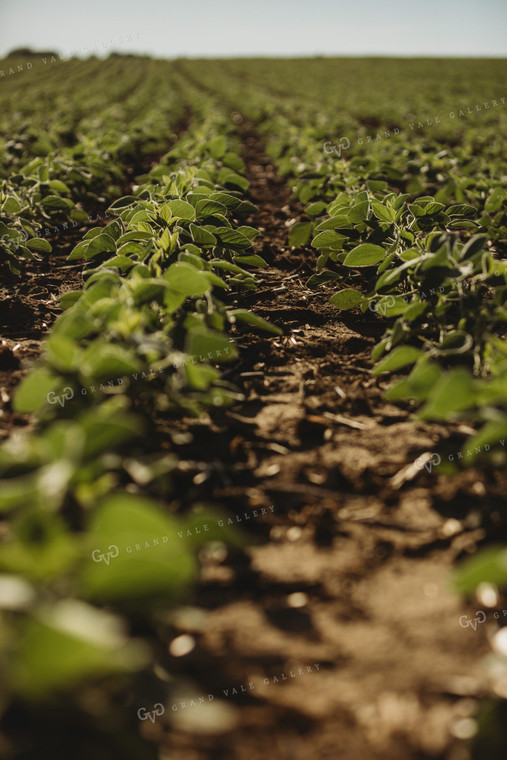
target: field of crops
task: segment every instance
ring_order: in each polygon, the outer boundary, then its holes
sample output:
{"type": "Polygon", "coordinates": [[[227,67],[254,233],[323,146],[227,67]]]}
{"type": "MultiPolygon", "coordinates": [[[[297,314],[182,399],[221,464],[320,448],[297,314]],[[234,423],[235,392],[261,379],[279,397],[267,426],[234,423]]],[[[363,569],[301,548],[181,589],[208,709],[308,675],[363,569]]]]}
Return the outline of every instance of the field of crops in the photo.
{"type": "Polygon", "coordinates": [[[63,60],[47,56],[13,56],[0,62],[0,751],[7,760],[285,760],[430,760],[504,760],[507,752],[507,189],[505,60],[363,58],[158,60],[132,55],[63,60]]]}

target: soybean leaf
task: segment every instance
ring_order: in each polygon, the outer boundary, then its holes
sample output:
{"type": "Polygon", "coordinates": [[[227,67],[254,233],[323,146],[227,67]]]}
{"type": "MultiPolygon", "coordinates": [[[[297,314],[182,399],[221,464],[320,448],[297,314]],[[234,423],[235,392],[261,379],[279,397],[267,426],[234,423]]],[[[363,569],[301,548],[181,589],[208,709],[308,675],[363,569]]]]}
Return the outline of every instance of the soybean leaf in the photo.
{"type": "Polygon", "coordinates": [[[39,252],[51,252],[52,248],[50,244],[47,240],[40,238],[31,238],[26,241],[26,246],[31,250],[39,252]]]}
{"type": "Polygon", "coordinates": [[[337,233],[333,230],[326,230],[318,233],[312,240],[312,246],[320,250],[322,249],[329,248],[336,250],[341,250],[345,237],[337,233]]]}
{"type": "Polygon", "coordinates": [[[402,346],[396,348],[372,370],[372,374],[377,375],[386,372],[393,372],[415,362],[423,353],[419,349],[409,346],[402,346]]]}
{"type": "Polygon", "coordinates": [[[254,254],[250,255],[243,255],[234,257],[234,261],[239,263],[244,264],[255,267],[259,267],[264,268],[269,266],[265,260],[261,256],[254,254]]]}
{"type": "Polygon", "coordinates": [[[48,402],[48,395],[56,390],[62,385],[62,381],[47,369],[43,367],[39,367],[26,376],[22,381],[15,394],[14,399],[14,406],[15,410],[21,413],[33,413],[48,402]]]}
{"type": "Polygon", "coordinates": [[[454,584],[457,590],[461,593],[473,593],[480,584],[486,583],[495,585],[502,589],[507,588],[507,549],[503,546],[490,546],[482,550],[476,555],[463,562],[454,574],[454,584]]]}
{"type": "Polygon", "coordinates": [[[228,247],[235,248],[247,248],[251,246],[251,241],[244,235],[238,231],[228,227],[217,227],[214,231],[215,236],[220,240],[220,242],[228,247]]]}
{"type": "Polygon", "coordinates": [[[244,309],[235,309],[228,312],[228,316],[234,318],[258,328],[277,335],[283,334],[281,329],[258,316],[244,309]]]}
{"type": "Polygon", "coordinates": [[[209,141],[208,146],[210,152],[214,159],[220,159],[225,153],[227,145],[226,138],[223,136],[216,136],[209,141]]]}
{"type": "Polygon", "coordinates": [[[476,384],[473,378],[466,369],[456,369],[444,374],[434,388],[427,403],[417,416],[423,419],[433,419],[437,420],[452,419],[457,413],[474,406],[477,400],[476,384]]]}
{"type": "Polygon", "coordinates": [[[364,298],[363,294],[358,290],[348,288],[340,291],[331,296],[330,301],[333,305],[342,310],[354,308],[362,302],[364,298]]]}
{"type": "Polygon", "coordinates": [[[347,266],[356,267],[363,267],[376,265],[383,259],[386,254],[385,250],[381,247],[375,244],[365,243],[354,248],[346,257],[343,263],[347,266]]]}
{"type": "Polygon", "coordinates": [[[163,277],[169,284],[172,289],[177,292],[186,296],[201,295],[210,289],[210,283],[206,276],[190,264],[183,262],[178,262],[171,265],[168,270],[164,273],[163,277]]]}
{"type": "Polygon", "coordinates": [[[191,220],[195,219],[195,211],[194,207],[190,204],[181,200],[177,199],[168,202],[168,206],[174,216],[179,218],[191,220]]]}

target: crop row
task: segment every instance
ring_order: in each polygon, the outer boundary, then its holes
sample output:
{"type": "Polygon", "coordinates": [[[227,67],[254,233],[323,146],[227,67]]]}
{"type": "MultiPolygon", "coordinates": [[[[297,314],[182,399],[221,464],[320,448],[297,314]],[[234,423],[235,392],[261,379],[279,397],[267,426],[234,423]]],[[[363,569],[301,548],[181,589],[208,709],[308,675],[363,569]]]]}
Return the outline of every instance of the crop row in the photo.
{"type": "MultiPolygon", "coordinates": [[[[507,267],[503,257],[507,244],[507,194],[502,184],[507,165],[502,154],[498,125],[506,122],[503,114],[486,113],[486,124],[454,124],[454,148],[450,150],[450,133],[392,134],[388,140],[359,146],[351,157],[323,150],[337,132],[337,120],[347,118],[358,136],[365,133],[364,97],[355,103],[352,84],[343,84],[343,72],[334,92],[344,96],[349,112],[335,116],[328,85],[316,77],[319,67],[330,76],[328,62],[301,63],[289,89],[283,68],[295,64],[258,61],[251,64],[214,62],[204,68],[200,62],[185,62],[185,69],[211,87],[223,89],[231,102],[238,102],[247,87],[248,112],[266,136],[268,151],[306,209],[307,219],[295,223],[290,230],[289,243],[299,246],[310,244],[316,252],[316,275],[309,280],[312,287],[338,282],[341,288],[330,299],[339,309],[357,307],[393,320],[373,353],[377,373],[388,373],[415,364],[413,374],[389,391],[390,398],[427,402],[422,413],[425,418],[454,420],[459,414],[486,423],[473,447],[482,443],[496,444],[506,433],[507,399],[505,389],[505,304],[507,267]],[[319,111],[312,117],[317,96],[322,97],[319,111]],[[295,99],[306,88],[307,103],[295,99]]],[[[443,92],[437,70],[431,79],[427,68],[420,108],[442,107],[443,92]]],[[[498,76],[502,62],[479,62],[476,67],[483,77],[492,66],[498,76]]],[[[393,98],[388,125],[408,109],[393,98]]],[[[476,101],[482,80],[477,74],[469,99],[476,101]]],[[[377,131],[382,131],[380,117],[389,117],[379,106],[376,111],[377,131]]],[[[346,65],[361,72],[366,62],[350,62],[346,65]]],[[[457,73],[457,62],[447,62],[450,76],[457,73]]],[[[466,95],[460,93],[459,102],[466,102],[466,95]]],[[[419,62],[406,62],[416,70],[419,62]]],[[[491,81],[485,93],[495,89],[491,81]]]]}
{"type": "MultiPolygon", "coordinates": [[[[170,657],[162,643],[176,634],[169,607],[181,603],[198,573],[196,551],[211,540],[235,539],[230,529],[220,527],[212,512],[197,507],[179,518],[167,508],[172,492],[171,479],[179,464],[171,450],[172,420],[236,400],[235,389],[221,380],[220,365],[237,355],[228,329],[241,321],[278,334],[280,330],[245,310],[228,304],[230,292],[257,287],[250,268],[266,264],[250,250],[257,231],[242,221],[256,208],[243,197],[247,187],[237,139],[226,117],[214,100],[195,97],[194,125],[147,176],[134,194],[117,199],[108,210],[115,218],[104,227],[90,229],[69,257],[86,262],[84,289],[66,293],[60,301],[64,310],[44,344],[44,357],[22,383],[14,399],[17,411],[37,414],[37,430],[12,438],[0,451],[0,474],[4,480],[0,508],[6,517],[0,563],[2,703],[10,729],[29,711],[31,721],[42,712],[46,721],[61,721],[61,711],[89,748],[109,742],[112,756],[143,757],[132,731],[136,710],[117,710],[118,681],[106,679],[121,676],[119,693],[132,695],[138,672],[149,694],[163,701],[168,695],[167,678],[159,675],[171,671],[170,657]],[[98,716],[85,691],[105,677],[103,712],[98,716]]],[[[42,732],[22,741],[28,757],[40,756],[46,742],[42,732]]]]}
{"type": "Polygon", "coordinates": [[[183,120],[186,105],[173,78],[170,82],[163,63],[140,58],[136,67],[119,59],[102,62],[60,62],[52,68],[24,71],[16,81],[2,81],[0,91],[3,109],[0,122],[0,262],[7,261],[12,271],[19,274],[22,258],[33,258],[51,251],[50,242],[38,236],[43,228],[66,221],[88,221],[88,210],[104,207],[121,193],[127,168],[137,163],[141,164],[151,155],[162,152],[172,133],[183,120]]]}
{"type": "MultiPolygon", "coordinates": [[[[428,62],[424,62],[425,79],[407,107],[407,74],[394,73],[387,86],[371,62],[335,62],[340,74],[334,89],[328,78],[333,68],[330,62],[248,62],[235,61],[203,67],[201,62],[185,62],[188,74],[224,92],[232,103],[247,102],[247,113],[264,134],[269,154],[305,208],[305,218],[293,221],[287,240],[293,247],[312,247],[317,272],[308,280],[308,287],[331,289],[330,302],[339,309],[358,309],[370,321],[373,314],[385,322],[385,332],[372,352],[373,372],[383,380],[395,372],[399,376],[384,392],[387,400],[410,405],[420,419],[446,422],[454,429],[473,426],[476,430],[457,456],[446,457],[440,471],[456,475],[463,464],[486,464],[490,473],[506,464],[507,427],[507,261],[507,193],[504,186],[507,169],[501,136],[506,121],[504,93],[498,89],[505,62],[470,62],[472,84],[456,93],[441,85],[458,75],[462,62],[439,62],[432,75],[428,62]],[[368,70],[368,98],[364,98],[364,84],[355,79],[368,70]],[[291,87],[285,68],[292,70],[291,87]],[[400,95],[393,84],[400,82],[400,95]],[[486,85],[487,71],[493,76],[486,85]]],[[[506,547],[499,545],[484,550],[461,566],[455,576],[456,589],[472,595],[482,583],[507,589],[506,547]]],[[[498,654],[489,665],[494,690],[505,671],[505,658],[498,654]]],[[[436,452],[422,452],[415,464],[415,472],[440,459],[436,452]]],[[[414,76],[421,62],[405,62],[414,76]]]]}

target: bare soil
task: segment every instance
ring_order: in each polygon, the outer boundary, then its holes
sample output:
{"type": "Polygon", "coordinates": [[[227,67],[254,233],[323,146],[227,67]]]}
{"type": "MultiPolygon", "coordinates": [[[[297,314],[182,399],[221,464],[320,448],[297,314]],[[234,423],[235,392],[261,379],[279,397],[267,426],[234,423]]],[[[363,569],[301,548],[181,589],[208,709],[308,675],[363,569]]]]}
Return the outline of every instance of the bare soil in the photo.
{"type": "Polygon", "coordinates": [[[7,270],[2,271],[3,283],[0,287],[0,439],[6,438],[14,427],[23,426],[30,423],[28,416],[15,413],[12,408],[12,393],[26,373],[31,361],[35,360],[41,353],[41,342],[61,310],[57,300],[65,291],[82,288],[82,264],[68,264],[67,258],[72,249],[79,241],[84,233],[83,227],[75,229],[54,237],[51,242],[53,249],[51,254],[42,254],[40,260],[27,261],[21,278],[16,277],[7,270]]]}

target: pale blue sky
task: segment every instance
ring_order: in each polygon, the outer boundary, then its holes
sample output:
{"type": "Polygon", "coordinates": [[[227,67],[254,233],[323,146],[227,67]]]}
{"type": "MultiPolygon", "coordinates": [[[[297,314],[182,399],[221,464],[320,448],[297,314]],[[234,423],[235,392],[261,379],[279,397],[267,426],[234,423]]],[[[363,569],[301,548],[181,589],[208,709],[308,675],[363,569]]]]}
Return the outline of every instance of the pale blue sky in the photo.
{"type": "Polygon", "coordinates": [[[36,50],[55,49],[61,53],[81,54],[82,48],[97,46],[101,54],[108,55],[112,51],[145,53],[160,57],[258,55],[268,56],[303,55],[492,56],[507,57],[507,0],[361,0],[354,2],[321,0],[101,0],[0,0],[0,57],[15,47],[31,47],[36,50]],[[128,37],[132,41],[119,43],[118,38],[128,37]]]}

